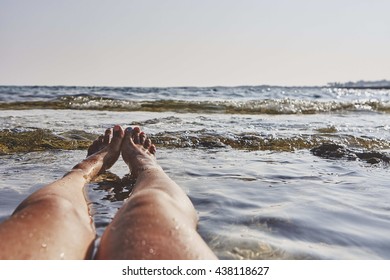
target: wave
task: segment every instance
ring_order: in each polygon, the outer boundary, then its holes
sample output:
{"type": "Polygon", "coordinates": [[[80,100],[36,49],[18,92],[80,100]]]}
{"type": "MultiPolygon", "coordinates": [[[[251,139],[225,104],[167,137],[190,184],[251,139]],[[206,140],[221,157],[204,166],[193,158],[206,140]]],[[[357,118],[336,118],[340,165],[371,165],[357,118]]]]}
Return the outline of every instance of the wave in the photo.
{"type": "Polygon", "coordinates": [[[167,112],[169,111],[183,113],[204,113],[249,114],[313,114],[322,113],[355,112],[367,111],[371,112],[390,113],[390,101],[368,100],[342,101],[324,101],[287,99],[273,99],[237,101],[229,100],[196,101],[176,100],[149,100],[139,101],[115,99],[102,97],[90,96],[68,96],[52,100],[46,101],[4,102],[0,103],[0,110],[53,109],[91,110],[112,111],[138,111],[167,112]]]}
{"type": "MultiPolygon", "coordinates": [[[[213,149],[225,148],[254,151],[269,151],[288,152],[305,149],[310,150],[314,155],[326,158],[335,159],[345,158],[346,159],[361,159],[371,163],[376,163],[390,159],[387,155],[381,152],[371,152],[390,149],[390,141],[379,139],[372,139],[364,137],[358,137],[346,135],[327,135],[322,133],[310,135],[302,135],[284,138],[275,138],[254,133],[238,134],[219,134],[215,132],[206,130],[200,130],[196,131],[185,131],[163,132],[148,136],[158,147],[170,149],[190,148],[213,149]]],[[[0,131],[0,154],[6,154],[60,149],[61,150],[72,150],[81,149],[86,150],[87,148],[97,136],[93,134],[83,131],[73,130],[58,134],[52,132],[48,130],[40,129],[11,130],[8,129],[0,131]]]]}

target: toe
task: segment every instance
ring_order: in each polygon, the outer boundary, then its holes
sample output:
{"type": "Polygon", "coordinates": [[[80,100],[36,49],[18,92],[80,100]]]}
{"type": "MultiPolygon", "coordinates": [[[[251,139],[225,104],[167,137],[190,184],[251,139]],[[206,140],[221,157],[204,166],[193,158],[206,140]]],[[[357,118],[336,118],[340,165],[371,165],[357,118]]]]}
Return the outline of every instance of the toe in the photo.
{"type": "Polygon", "coordinates": [[[156,151],[156,149],[155,145],[151,145],[148,149],[148,150],[151,154],[155,155],[156,151]]]}
{"type": "Polygon", "coordinates": [[[142,131],[141,133],[140,131],[139,138],[139,144],[144,145],[144,144],[146,137],[145,133],[142,131]]]}
{"type": "Polygon", "coordinates": [[[128,127],[125,129],[125,133],[124,135],[125,141],[122,142],[125,144],[129,144],[134,145],[133,136],[133,129],[132,127],[128,127]]]}
{"type": "Polygon", "coordinates": [[[121,126],[117,125],[115,126],[114,126],[112,134],[113,135],[111,140],[110,145],[114,150],[120,150],[122,143],[122,141],[124,137],[124,132],[121,126]]]}
{"type": "Polygon", "coordinates": [[[104,145],[108,145],[110,142],[112,133],[111,129],[107,129],[105,132],[104,138],[103,139],[103,143],[104,145]]]}
{"type": "Polygon", "coordinates": [[[115,125],[113,129],[113,138],[122,138],[124,137],[124,133],[123,128],[119,125],[115,125]]]}
{"type": "Polygon", "coordinates": [[[149,139],[147,139],[145,140],[143,145],[145,149],[149,149],[149,148],[151,145],[151,140],[149,139]]]}
{"type": "Polygon", "coordinates": [[[99,146],[97,140],[95,140],[89,147],[87,152],[87,156],[89,156],[93,154],[97,151],[99,146]]]}
{"type": "Polygon", "coordinates": [[[103,145],[103,141],[104,137],[105,136],[101,135],[94,141],[93,142],[89,147],[87,152],[87,156],[89,156],[97,152],[102,149],[103,145]]]}
{"type": "Polygon", "coordinates": [[[105,146],[104,141],[104,135],[100,135],[96,141],[97,143],[97,150],[99,150],[103,148],[105,146]]]}
{"type": "Polygon", "coordinates": [[[140,129],[139,127],[135,127],[132,132],[132,138],[135,144],[139,144],[140,142],[140,129]]]}
{"type": "Polygon", "coordinates": [[[127,127],[125,130],[125,137],[130,138],[131,138],[132,133],[133,129],[132,127],[127,127]]]}

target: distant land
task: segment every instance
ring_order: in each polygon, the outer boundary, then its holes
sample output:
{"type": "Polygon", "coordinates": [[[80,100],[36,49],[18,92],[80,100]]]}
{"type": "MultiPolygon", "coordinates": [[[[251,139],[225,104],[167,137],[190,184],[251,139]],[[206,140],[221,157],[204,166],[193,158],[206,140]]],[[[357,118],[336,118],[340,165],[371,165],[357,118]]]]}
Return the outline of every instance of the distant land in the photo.
{"type": "Polygon", "coordinates": [[[331,87],[343,88],[362,89],[390,89],[390,82],[389,80],[369,81],[359,80],[361,81],[354,82],[338,83],[340,82],[333,83],[329,83],[328,86],[331,87]]]}

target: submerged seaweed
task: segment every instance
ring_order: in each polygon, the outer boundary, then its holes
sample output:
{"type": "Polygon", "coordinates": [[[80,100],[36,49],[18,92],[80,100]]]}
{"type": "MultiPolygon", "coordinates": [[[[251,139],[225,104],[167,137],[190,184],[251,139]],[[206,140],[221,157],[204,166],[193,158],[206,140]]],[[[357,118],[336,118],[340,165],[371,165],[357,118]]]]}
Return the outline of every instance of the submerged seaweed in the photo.
{"type": "MultiPolygon", "coordinates": [[[[353,159],[360,158],[370,162],[374,162],[373,158],[377,158],[383,161],[387,161],[386,157],[372,151],[370,155],[366,152],[354,152],[353,149],[370,150],[386,149],[390,148],[390,142],[385,140],[372,139],[349,136],[326,135],[322,134],[292,136],[287,138],[267,136],[255,133],[227,134],[219,134],[215,132],[206,130],[199,130],[197,131],[186,131],[164,132],[149,136],[154,143],[160,147],[167,148],[204,148],[208,149],[221,148],[229,148],[241,150],[278,151],[292,151],[306,149],[311,149],[313,154],[321,157],[332,158],[342,158],[353,159]],[[345,148],[344,143],[347,143],[352,149],[345,148]]],[[[4,130],[0,131],[0,154],[5,154],[23,152],[41,151],[57,149],[66,150],[87,149],[97,135],[81,131],[76,131],[72,130],[57,134],[45,129],[33,129],[28,131],[8,130],[4,130]]]]}
{"type": "Polygon", "coordinates": [[[359,159],[371,164],[386,163],[386,164],[390,163],[390,156],[384,153],[376,151],[357,151],[346,147],[342,145],[331,143],[326,143],[314,148],[310,151],[315,155],[323,158],[332,159],[338,159],[355,160],[359,159]]]}
{"type": "MultiPolygon", "coordinates": [[[[70,137],[72,133],[65,134],[64,136],[54,134],[48,130],[44,129],[34,129],[36,130],[18,132],[20,131],[4,130],[0,131],[0,154],[16,153],[21,152],[25,152],[40,151],[58,149],[66,150],[85,149],[90,145],[92,141],[84,137],[79,137],[77,139],[70,137]]],[[[90,135],[89,137],[93,139],[95,136],[90,135]]]]}

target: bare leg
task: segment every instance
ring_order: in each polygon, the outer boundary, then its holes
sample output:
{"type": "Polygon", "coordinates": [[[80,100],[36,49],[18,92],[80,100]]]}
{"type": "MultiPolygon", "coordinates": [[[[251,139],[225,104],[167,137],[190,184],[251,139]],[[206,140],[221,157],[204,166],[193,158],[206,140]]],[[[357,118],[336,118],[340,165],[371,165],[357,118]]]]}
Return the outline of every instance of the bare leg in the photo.
{"type": "Polygon", "coordinates": [[[11,217],[0,225],[0,259],[82,259],[90,257],[91,247],[95,238],[95,230],[88,209],[84,193],[84,185],[94,177],[112,166],[120,155],[121,144],[124,134],[121,127],[115,125],[111,141],[112,130],[107,130],[105,135],[95,142],[88,151],[92,154],[76,166],[62,178],[44,187],[31,195],[19,205],[11,217]]]}
{"type": "Polygon", "coordinates": [[[215,259],[216,257],[197,232],[196,228],[198,219],[194,208],[188,197],[180,187],[166,175],[155,159],[155,148],[138,127],[133,130],[127,129],[122,145],[122,157],[129,167],[133,176],[137,178],[133,193],[121,208],[103,234],[97,256],[98,259],[215,259]]]}

